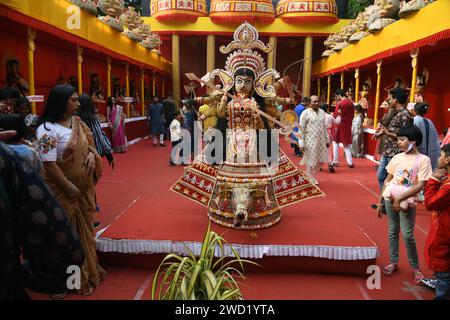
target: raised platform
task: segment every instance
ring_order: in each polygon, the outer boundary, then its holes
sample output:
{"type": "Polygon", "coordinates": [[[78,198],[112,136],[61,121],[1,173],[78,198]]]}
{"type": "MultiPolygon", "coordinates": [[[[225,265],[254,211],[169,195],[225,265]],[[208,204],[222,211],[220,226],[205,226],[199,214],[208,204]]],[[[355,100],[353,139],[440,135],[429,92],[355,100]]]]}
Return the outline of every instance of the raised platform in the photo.
{"type": "MultiPolygon", "coordinates": [[[[245,270],[253,272],[294,272],[359,275],[365,275],[367,266],[377,263],[378,249],[374,242],[358,227],[346,213],[336,209],[336,202],[330,197],[319,199],[313,199],[282,209],[283,216],[279,224],[269,229],[253,231],[241,231],[224,228],[212,223],[212,229],[221,234],[235,248],[242,258],[247,258],[259,263],[263,268],[252,267],[245,270]]],[[[156,204],[155,197],[141,197],[119,216],[113,223],[98,234],[97,246],[102,264],[152,268],[156,268],[166,253],[185,254],[185,244],[196,254],[199,254],[202,240],[208,221],[204,208],[169,191],[161,190],[156,204]]]]}

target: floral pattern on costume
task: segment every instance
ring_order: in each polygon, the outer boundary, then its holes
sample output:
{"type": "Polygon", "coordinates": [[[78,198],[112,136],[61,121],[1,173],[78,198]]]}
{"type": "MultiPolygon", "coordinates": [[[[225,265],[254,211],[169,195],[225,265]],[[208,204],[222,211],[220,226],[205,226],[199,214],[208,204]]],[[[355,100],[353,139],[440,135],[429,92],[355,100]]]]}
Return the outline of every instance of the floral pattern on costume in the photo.
{"type": "Polygon", "coordinates": [[[56,148],[57,144],[57,142],[56,138],[49,136],[46,134],[44,134],[39,140],[39,150],[44,154],[48,154],[52,149],[56,148]]]}
{"type": "Polygon", "coordinates": [[[34,290],[46,293],[60,293],[67,289],[67,268],[74,265],[81,266],[84,260],[84,252],[78,235],[58,202],[40,176],[34,171],[25,171],[21,160],[10,147],[0,141],[0,286],[0,300],[21,299],[26,299],[27,295],[24,289],[25,284],[34,290]],[[21,256],[27,257],[27,268],[21,268],[21,256]]]}

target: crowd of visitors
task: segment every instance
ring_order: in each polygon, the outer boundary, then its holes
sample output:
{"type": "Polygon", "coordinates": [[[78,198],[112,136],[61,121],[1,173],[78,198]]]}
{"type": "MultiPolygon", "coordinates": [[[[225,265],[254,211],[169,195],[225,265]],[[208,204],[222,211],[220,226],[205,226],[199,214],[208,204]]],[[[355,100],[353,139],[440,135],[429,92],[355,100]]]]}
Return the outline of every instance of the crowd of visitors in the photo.
{"type": "MultiPolygon", "coordinates": [[[[90,96],[86,94],[79,96],[76,89],[67,85],[58,85],[49,92],[44,109],[40,117],[31,113],[30,102],[14,88],[0,89],[0,155],[0,184],[1,202],[0,255],[2,263],[0,270],[0,299],[24,299],[28,297],[25,288],[49,294],[54,298],[62,298],[70,291],[67,286],[68,268],[78,266],[80,271],[80,286],[73,288],[80,294],[89,296],[104,278],[106,273],[99,263],[97,258],[94,227],[94,215],[98,209],[96,201],[95,186],[101,177],[103,168],[101,159],[104,155],[113,169],[115,165],[111,142],[103,131],[95,113],[95,107],[90,96]]],[[[115,103],[114,98],[110,98],[108,110],[116,151],[126,151],[126,140],[123,129],[123,108],[115,103]]]]}
{"type": "MultiPolygon", "coordinates": [[[[40,116],[31,113],[30,102],[15,89],[5,88],[0,90],[0,153],[0,189],[2,214],[0,224],[0,256],[7,264],[8,268],[0,268],[0,298],[27,298],[26,288],[50,294],[54,298],[63,298],[69,290],[66,284],[68,266],[79,266],[81,273],[81,285],[76,292],[89,296],[106,275],[97,258],[95,242],[94,216],[98,208],[95,191],[103,170],[101,157],[106,157],[111,167],[116,167],[113,152],[127,152],[124,108],[116,103],[114,96],[107,99],[107,121],[112,133],[112,144],[103,130],[95,114],[95,105],[88,94],[78,95],[74,87],[59,84],[50,91],[43,112],[40,116]]],[[[416,209],[421,201],[432,214],[424,259],[435,275],[436,299],[446,299],[450,285],[450,211],[450,144],[448,132],[440,144],[438,134],[431,120],[424,118],[430,106],[425,103],[416,103],[413,116],[407,108],[408,91],[399,87],[390,91],[387,101],[388,109],[380,121],[375,134],[378,143],[377,150],[381,156],[377,176],[380,192],[380,201],[375,207],[380,217],[388,216],[389,262],[382,270],[386,276],[393,276],[399,266],[399,234],[402,233],[409,263],[415,281],[427,283],[421,271],[414,235],[416,209]]],[[[362,107],[353,103],[342,90],[337,90],[335,96],[337,102],[333,111],[326,103],[321,105],[318,96],[304,97],[295,109],[298,119],[298,127],[292,147],[314,183],[319,184],[314,174],[325,164],[331,174],[339,164],[339,145],[343,147],[348,168],[354,168],[353,157],[360,158],[364,156],[363,133],[364,113],[362,107]]],[[[183,154],[176,149],[183,139],[182,129],[186,129],[193,137],[195,121],[210,122],[207,103],[203,100],[201,108],[196,108],[194,100],[183,100],[179,106],[170,96],[162,100],[157,95],[147,107],[147,118],[154,146],[166,146],[165,140],[170,140],[173,150],[170,165],[183,164],[183,154]]]]}

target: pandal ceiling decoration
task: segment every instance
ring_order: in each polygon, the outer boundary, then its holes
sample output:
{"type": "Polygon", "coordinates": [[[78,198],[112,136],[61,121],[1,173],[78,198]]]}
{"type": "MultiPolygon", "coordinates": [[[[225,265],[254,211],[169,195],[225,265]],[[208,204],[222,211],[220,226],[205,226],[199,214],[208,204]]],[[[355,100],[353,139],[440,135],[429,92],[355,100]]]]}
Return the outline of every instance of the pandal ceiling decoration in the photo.
{"type": "Polygon", "coordinates": [[[250,23],[261,23],[265,24],[272,23],[275,19],[274,8],[271,0],[249,0],[245,1],[233,0],[211,0],[210,17],[214,23],[242,23],[246,21],[250,23]]]}
{"type": "Polygon", "coordinates": [[[150,7],[151,16],[161,21],[182,21],[195,22],[198,17],[203,17],[207,16],[207,8],[205,0],[151,0],[150,7]]]}
{"type": "Polygon", "coordinates": [[[276,8],[276,16],[281,18],[284,21],[288,23],[320,23],[333,24],[338,22],[339,20],[337,13],[337,8],[335,0],[304,0],[300,1],[290,0],[280,0],[276,8]]]}

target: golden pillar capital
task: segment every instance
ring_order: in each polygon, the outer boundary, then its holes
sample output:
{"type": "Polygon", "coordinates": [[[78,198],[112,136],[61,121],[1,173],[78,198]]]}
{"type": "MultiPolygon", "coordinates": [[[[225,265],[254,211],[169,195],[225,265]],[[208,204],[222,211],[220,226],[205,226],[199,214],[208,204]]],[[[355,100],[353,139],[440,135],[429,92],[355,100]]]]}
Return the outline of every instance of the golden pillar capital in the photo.
{"type": "Polygon", "coordinates": [[[376,64],[377,66],[377,75],[381,73],[382,60],[378,60],[376,64]]]}
{"type": "Polygon", "coordinates": [[[304,61],[303,78],[303,82],[302,95],[305,96],[310,96],[311,92],[311,74],[312,66],[313,44],[313,37],[308,35],[305,39],[304,46],[304,61]]]}
{"type": "Polygon", "coordinates": [[[215,39],[215,35],[209,34],[211,35],[207,35],[207,54],[206,71],[209,72],[210,72],[215,69],[215,43],[216,43],[215,39]]]}
{"type": "Polygon", "coordinates": [[[27,31],[28,39],[27,37],[28,43],[28,50],[35,52],[35,40],[37,35],[37,31],[34,29],[30,27],[29,26],[27,31]]]}
{"type": "Polygon", "coordinates": [[[77,59],[79,64],[82,64],[83,62],[83,56],[84,48],[80,46],[77,46],[77,59]]]}

